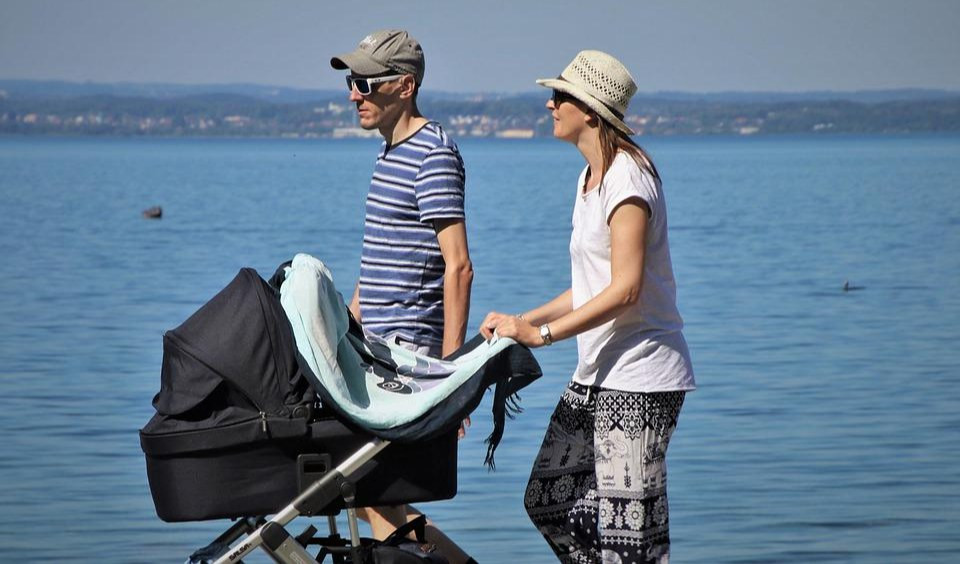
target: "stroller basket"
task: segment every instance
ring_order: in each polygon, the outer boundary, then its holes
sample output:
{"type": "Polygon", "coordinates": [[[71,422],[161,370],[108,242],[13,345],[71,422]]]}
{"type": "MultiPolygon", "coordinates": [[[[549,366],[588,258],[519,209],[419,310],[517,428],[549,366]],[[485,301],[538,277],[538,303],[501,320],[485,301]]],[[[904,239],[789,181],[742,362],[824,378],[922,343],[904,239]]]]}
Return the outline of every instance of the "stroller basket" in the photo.
{"type": "MultiPolygon", "coordinates": [[[[323,419],[309,424],[303,437],[264,441],[232,447],[162,455],[149,454],[155,437],[142,435],[141,440],[146,456],[147,474],[157,514],[163,521],[174,522],[246,517],[273,514],[301,492],[311,480],[344,460],[373,438],[369,435],[349,427],[334,419],[323,419]]],[[[357,484],[356,501],[358,506],[394,505],[448,499],[457,495],[457,434],[452,432],[437,439],[421,443],[392,445],[367,464],[373,466],[357,484]]],[[[339,498],[317,513],[334,514],[344,507],[339,498]]]]}

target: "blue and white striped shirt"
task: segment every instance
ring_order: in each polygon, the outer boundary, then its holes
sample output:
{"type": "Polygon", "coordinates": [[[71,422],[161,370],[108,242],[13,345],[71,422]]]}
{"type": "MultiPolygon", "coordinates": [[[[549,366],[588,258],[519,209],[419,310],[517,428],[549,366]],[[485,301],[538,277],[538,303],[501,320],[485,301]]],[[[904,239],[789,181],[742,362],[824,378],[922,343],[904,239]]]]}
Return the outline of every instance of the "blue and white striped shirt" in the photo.
{"type": "Polygon", "coordinates": [[[396,333],[403,339],[421,346],[438,346],[442,344],[444,319],[443,302],[444,263],[433,222],[438,219],[464,218],[464,167],[457,147],[436,122],[429,122],[409,138],[393,146],[384,143],[377,160],[366,202],[366,212],[359,284],[359,296],[362,321],[365,328],[381,336],[396,333]]]}

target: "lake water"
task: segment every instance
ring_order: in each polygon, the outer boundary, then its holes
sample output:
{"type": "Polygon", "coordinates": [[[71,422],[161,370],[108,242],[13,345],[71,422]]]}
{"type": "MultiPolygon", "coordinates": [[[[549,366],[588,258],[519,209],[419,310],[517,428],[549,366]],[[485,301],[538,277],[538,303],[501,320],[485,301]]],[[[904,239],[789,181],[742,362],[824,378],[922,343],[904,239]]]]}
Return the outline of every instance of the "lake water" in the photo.
{"type": "MultiPolygon", "coordinates": [[[[645,142],[662,172],[669,207],[673,258],[699,389],[688,397],[668,455],[674,562],[946,562],[960,557],[960,168],[960,137],[818,137],[650,139],[645,142]],[[844,280],[864,289],[843,293],[844,280]]],[[[151,398],[159,387],[162,333],[181,322],[248,265],[267,275],[296,252],[308,252],[328,262],[342,291],[350,292],[358,272],[363,200],[378,144],[364,141],[34,139],[4,138],[0,148],[0,561],[179,562],[227,526],[226,522],[166,524],[155,517],[136,431],[152,416],[151,398]],[[144,220],[140,211],[162,204],[163,220],[144,220]]],[[[582,164],[574,147],[555,141],[464,140],[461,145],[468,172],[468,231],[475,268],[471,333],[488,310],[521,311],[569,286],[568,241],[575,178],[582,164]]],[[[509,423],[493,474],[483,468],[484,438],[490,430],[489,401],[482,404],[460,452],[458,497],[421,507],[482,563],[548,563],[554,560],[521,508],[524,484],[550,413],[576,362],[572,341],[536,352],[546,375],[523,394],[524,413],[509,423]]]]}

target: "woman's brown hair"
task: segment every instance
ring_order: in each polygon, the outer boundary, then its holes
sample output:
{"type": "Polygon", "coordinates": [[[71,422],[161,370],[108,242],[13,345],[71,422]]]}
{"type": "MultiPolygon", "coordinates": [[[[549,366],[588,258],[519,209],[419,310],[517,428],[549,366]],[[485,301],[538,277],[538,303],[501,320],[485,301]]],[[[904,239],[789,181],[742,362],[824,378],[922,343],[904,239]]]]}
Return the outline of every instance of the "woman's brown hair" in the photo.
{"type": "Polygon", "coordinates": [[[599,137],[603,162],[603,169],[600,176],[601,183],[605,174],[611,166],[619,151],[623,151],[633,158],[639,167],[647,172],[659,181],[659,174],[652,160],[646,152],[628,136],[598,115],[594,114],[597,120],[599,129],[599,137]]]}

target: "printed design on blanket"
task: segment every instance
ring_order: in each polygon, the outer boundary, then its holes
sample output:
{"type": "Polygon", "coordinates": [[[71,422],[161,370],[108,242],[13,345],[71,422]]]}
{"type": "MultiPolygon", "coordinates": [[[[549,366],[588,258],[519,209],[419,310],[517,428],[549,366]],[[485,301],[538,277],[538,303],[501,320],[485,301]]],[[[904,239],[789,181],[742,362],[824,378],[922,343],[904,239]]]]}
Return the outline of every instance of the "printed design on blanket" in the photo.
{"type": "Polygon", "coordinates": [[[364,331],[365,346],[360,349],[361,367],[366,373],[376,379],[376,387],[388,392],[406,395],[428,391],[440,385],[443,379],[451,375],[455,370],[451,365],[440,360],[415,354],[407,349],[396,345],[369,331],[364,331]]]}

